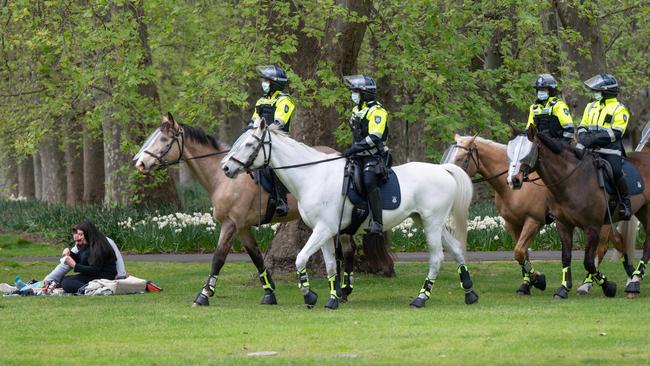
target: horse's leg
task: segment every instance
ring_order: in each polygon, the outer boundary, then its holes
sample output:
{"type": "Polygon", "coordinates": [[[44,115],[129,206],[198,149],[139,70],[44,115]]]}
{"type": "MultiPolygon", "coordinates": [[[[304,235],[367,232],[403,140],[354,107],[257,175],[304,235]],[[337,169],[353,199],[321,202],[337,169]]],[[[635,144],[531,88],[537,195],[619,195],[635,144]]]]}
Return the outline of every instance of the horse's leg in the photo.
{"type": "Polygon", "coordinates": [[[253,263],[256,267],[258,271],[261,284],[264,294],[260,304],[267,305],[273,305],[278,304],[274,293],[275,289],[275,284],[270,274],[265,267],[264,258],[250,230],[243,230],[238,237],[243,244],[253,263]]]}
{"type": "Polygon", "coordinates": [[[584,266],[588,273],[597,284],[602,287],[604,294],[608,297],[614,297],[616,293],[616,284],[612,281],[608,280],[605,275],[598,271],[596,264],[596,255],[599,238],[600,227],[595,227],[592,226],[584,228],[584,231],[586,240],[585,249],[584,266]]]}
{"type": "Polygon", "coordinates": [[[337,272],[337,267],[335,255],[334,256],[335,249],[332,238],[329,238],[321,248],[326,267],[326,269],[330,291],[330,296],[326,304],[325,303],[325,308],[329,310],[334,310],[338,309],[339,305],[339,297],[337,293],[337,289],[336,285],[338,273],[337,272]]]}
{"type": "Polygon", "coordinates": [[[303,293],[305,305],[309,308],[313,308],[317,301],[318,296],[315,292],[311,290],[306,267],[308,259],[317,251],[320,249],[327,240],[332,238],[334,234],[323,225],[316,225],[312,232],[312,233],[305,245],[298,254],[296,260],[296,267],[299,284],[298,286],[302,293],[303,293]]]}
{"type": "Polygon", "coordinates": [[[237,230],[235,223],[228,219],[225,219],[221,226],[218,243],[212,261],[212,269],[204,287],[200,293],[198,293],[194,301],[193,306],[206,306],[210,304],[208,298],[214,295],[218,275],[225,262],[227,256],[231,248],[233,238],[237,230]]]}
{"type": "Polygon", "coordinates": [[[574,227],[562,224],[559,220],[556,220],[556,228],[562,244],[562,279],[561,286],[555,291],[554,296],[555,299],[568,299],[569,290],[572,288],[571,265],[571,261],[572,253],[571,255],[573,240],[573,235],[574,227]]]}
{"type": "Polygon", "coordinates": [[[530,262],[528,250],[529,244],[533,239],[539,230],[541,226],[539,222],[530,217],[527,217],[517,239],[517,242],[514,250],[515,258],[521,266],[523,281],[520,288],[515,292],[520,295],[530,295],[530,284],[543,291],[546,287],[546,282],[545,275],[535,270],[530,262]]]}
{"type": "Polygon", "coordinates": [[[457,269],[460,279],[460,285],[465,291],[465,302],[469,305],[477,302],[479,297],[477,293],[472,289],[473,283],[466,265],[463,250],[461,249],[460,242],[444,227],[442,231],[443,245],[453,255],[458,266],[457,269]]]}
{"type": "Polygon", "coordinates": [[[341,283],[341,292],[342,290],[341,299],[343,302],[347,301],[347,297],[352,293],[353,289],[353,280],[354,262],[354,258],[356,250],[356,244],[352,235],[344,235],[340,237],[343,251],[344,264],[343,267],[343,277],[341,283]]]}
{"type": "MultiPolygon", "coordinates": [[[[599,238],[596,250],[596,255],[595,264],[597,268],[601,263],[608,249],[608,240],[612,229],[612,225],[603,225],[600,231],[599,238]]],[[[593,286],[593,279],[591,274],[587,273],[581,285],[577,288],[576,293],[581,295],[585,295],[589,293],[593,286]]]]}
{"type": "MultiPolygon", "coordinates": [[[[627,297],[631,299],[636,298],[640,292],[640,280],[644,277],[646,264],[650,258],[650,213],[647,206],[644,206],[635,214],[644,228],[646,236],[643,246],[643,253],[638,265],[626,287],[625,292],[627,293],[627,297]]],[[[636,228],[630,228],[630,230],[636,230],[636,228]]]]}

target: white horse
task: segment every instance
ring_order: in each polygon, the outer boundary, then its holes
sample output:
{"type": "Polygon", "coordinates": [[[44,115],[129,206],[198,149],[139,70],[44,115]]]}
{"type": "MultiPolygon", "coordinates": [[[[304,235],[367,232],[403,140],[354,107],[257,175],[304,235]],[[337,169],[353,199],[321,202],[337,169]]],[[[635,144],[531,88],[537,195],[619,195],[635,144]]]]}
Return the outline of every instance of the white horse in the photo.
{"type": "MultiPolygon", "coordinates": [[[[334,290],[336,270],[333,239],[341,228],[346,228],[351,222],[353,205],[349,199],[341,194],[346,162],[334,154],[325,154],[292,139],[274,126],[267,126],[263,120],[258,120],[255,127],[242,134],[222,162],[222,167],[226,176],[233,178],[243,171],[268,166],[272,167],[280,180],[297,199],[299,211],[303,220],[314,231],[296,258],[299,286],[304,296],[305,305],[312,308],[318,297],[310,288],[305,268],[309,257],[321,249],[324,256],[330,287],[330,297],[325,307],[332,310],[338,307],[338,299],[334,290]],[[290,169],[277,169],[288,165],[320,162],[290,169]]],[[[462,287],[465,291],[465,302],[469,305],[478,301],[478,295],[472,288],[472,282],[464,260],[464,251],[466,242],[468,209],[473,193],[472,181],[461,168],[452,164],[440,165],[414,162],[392,168],[400,183],[401,203],[397,210],[383,210],[384,229],[392,228],[409,217],[422,224],[430,250],[429,273],[420,292],[410,305],[414,307],[423,307],[430,296],[430,292],[444,257],[442,247],[443,241],[456,259],[462,287]],[[445,225],[450,215],[453,220],[453,235],[445,225]]]]}

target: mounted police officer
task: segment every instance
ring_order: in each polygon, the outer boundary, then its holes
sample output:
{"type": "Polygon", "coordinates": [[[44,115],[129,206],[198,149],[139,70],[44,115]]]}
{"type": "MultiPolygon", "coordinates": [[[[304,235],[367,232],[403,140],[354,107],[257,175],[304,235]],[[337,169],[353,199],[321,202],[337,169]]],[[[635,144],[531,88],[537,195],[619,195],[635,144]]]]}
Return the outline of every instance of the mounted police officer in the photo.
{"type": "Polygon", "coordinates": [[[362,75],[344,76],[346,84],[351,92],[351,98],[355,105],[349,122],[353,135],[353,145],[342,153],[347,157],[353,157],[363,169],[363,180],[371,213],[371,219],[367,233],[381,235],[383,232],[382,205],[379,187],[379,181],[386,172],[386,162],[388,155],[388,149],[385,144],[388,136],[388,130],[387,123],[388,113],[376,99],[376,83],[372,77],[362,75]]]}
{"type": "MultiPolygon", "coordinates": [[[[295,105],[288,94],[283,92],[288,83],[288,79],[285,70],[275,65],[264,65],[257,67],[257,72],[261,79],[261,86],[264,94],[256,103],[255,109],[248,127],[252,127],[253,122],[259,117],[264,119],[268,125],[274,124],[277,125],[285,132],[289,132],[290,125],[292,116],[295,109],[295,105]]],[[[283,184],[279,181],[273,171],[271,170],[264,172],[273,181],[276,209],[275,214],[278,216],[286,216],[288,212],[287,199],[287,191],[283,184]]]]}
{"type": "Polygon", "coordinates": [[[550,137],[559,138],[566,142],[572,142],[574,135],[574,128],[573,121],[568,106],[558,95],[558,89],[557,82],[551,74],[540,74],[537,78],[534,87],[536,91],[536,100],[530,107],[527,128],[534,124],[540,132],[549,134],[550,137]]]}
{"type": "Polygon", "coordinates": [[[585,86],[592,92],[595,100],[586,106],[578,131],[578,143],[576,147],[576,153],[580,158],[584,153],[585,148],[593,147],[596,152],[611,165],[616,186],[621,197],[622,208],[619,212],[619,219],[628,220],[632,215],[629,195],[626,182],[622,172],[622,158],[624,151],[622,144],[622,138],[626,130],[629,119],[629,110],[616,99],[619,89],[619,85],[615,77],[610,74],[599,74],[584,82],[585,86]]]}

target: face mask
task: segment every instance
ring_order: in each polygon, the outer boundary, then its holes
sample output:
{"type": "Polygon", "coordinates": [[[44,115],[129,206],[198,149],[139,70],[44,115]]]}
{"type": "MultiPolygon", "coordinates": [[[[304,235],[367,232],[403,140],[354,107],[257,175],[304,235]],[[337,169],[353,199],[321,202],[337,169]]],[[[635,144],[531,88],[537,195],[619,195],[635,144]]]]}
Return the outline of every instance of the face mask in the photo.
{"type": "Polygon", "coordinates": [[[544,101],[542,100],[547,100],[549,97],[549,93],[546,91],[542,90],[538,90],[537,93],[537,97],[538,99],[544,101]]]}
{"type": "Polygon", "coordinates": [[[351,94],[351,98],[353,102],[357,105],[360,103],[361,99],[360,94],[358,92],[354,92],[352,93],[351,94]]]}
{"type": "Polygon", "coordinates": [[[602,93],[600,92],[594,92],[593,95],[595,100],[600,101],[602,98],[602,93]]]}
{"type": "Polygon", "coordinates": [[[262,81],[261,86],[264,93],[268,93],[270,90],[270,82],[268,81],[262,81]]]}

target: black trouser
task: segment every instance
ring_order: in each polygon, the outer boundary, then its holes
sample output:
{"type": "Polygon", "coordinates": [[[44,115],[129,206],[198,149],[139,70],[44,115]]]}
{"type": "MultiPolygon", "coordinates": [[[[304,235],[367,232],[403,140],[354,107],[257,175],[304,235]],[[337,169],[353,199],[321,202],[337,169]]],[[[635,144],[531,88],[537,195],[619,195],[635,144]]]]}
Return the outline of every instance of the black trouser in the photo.
{"type": "Polygon", "coordinates": [[[82,287],[89,283],[89,282],[98,278],[97,276],[93,276],[81,274],[76,275],[64,277],[61,284],[63,289],[66,293],[76,293],[82,287]]]}

